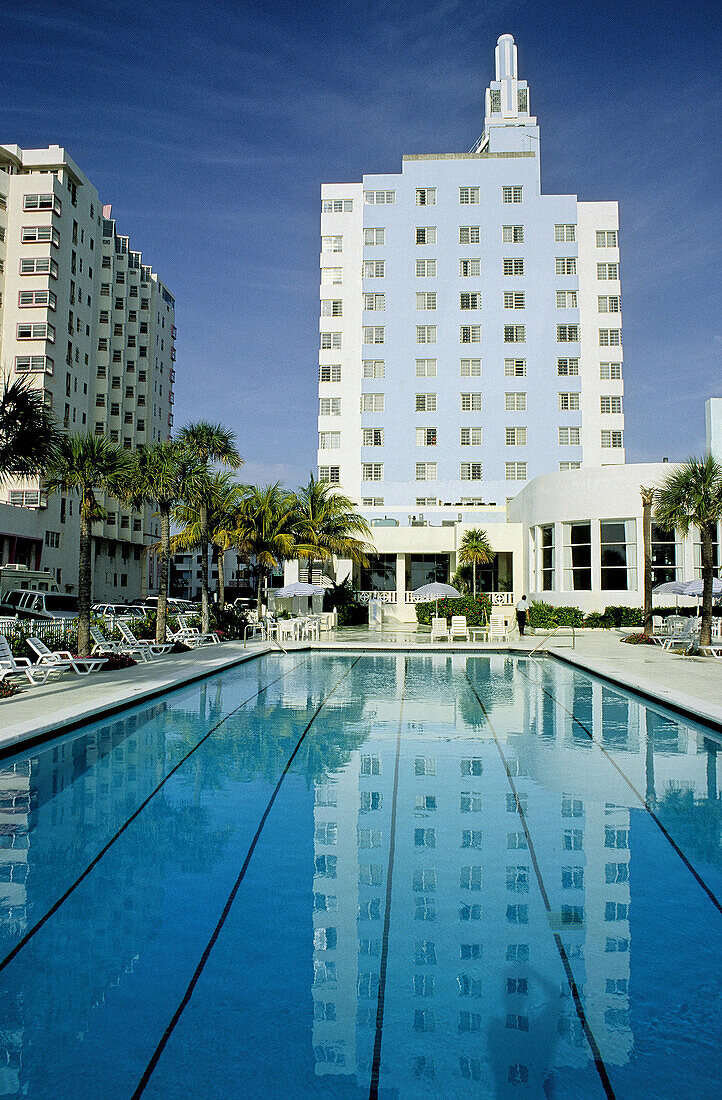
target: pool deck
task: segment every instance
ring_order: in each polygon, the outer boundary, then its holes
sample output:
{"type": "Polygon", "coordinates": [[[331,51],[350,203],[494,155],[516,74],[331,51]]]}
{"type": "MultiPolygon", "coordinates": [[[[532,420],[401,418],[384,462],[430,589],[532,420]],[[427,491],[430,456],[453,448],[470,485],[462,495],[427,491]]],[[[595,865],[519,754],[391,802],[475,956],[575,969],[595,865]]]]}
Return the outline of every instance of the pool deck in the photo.
{"type": "MultiPolygon", "coordinates": [[[[241,642],[226,642],[109,673],[100,673],[85,677],[65,675],[42,686],[30,687],[14,698],[0,701],[0,754],[7,754],[22,745],[46,739],[103,716],[155,697],[265,653],[278,652],[277,646],[261,642],[250,643],[246,649],[241,642]]],[[[539,651],[553,656],[722,730],[722,662],[709,658],[691,658],[664,652],[658,647],[623,645],[618,631],[577,632],[574,649],[569,636],[548,639],[539,651]]],[[[543,641],[543,635],[516,637],[507,645],[430,643],[429,635],[406,631],[370,631],[366,629],[346,629],[324,636],[320,642],[287,643],[284,648],[289,652],[316,651],[395,652],[399,651],[473,653],[504,652],[529,656],[543,641]]]]}

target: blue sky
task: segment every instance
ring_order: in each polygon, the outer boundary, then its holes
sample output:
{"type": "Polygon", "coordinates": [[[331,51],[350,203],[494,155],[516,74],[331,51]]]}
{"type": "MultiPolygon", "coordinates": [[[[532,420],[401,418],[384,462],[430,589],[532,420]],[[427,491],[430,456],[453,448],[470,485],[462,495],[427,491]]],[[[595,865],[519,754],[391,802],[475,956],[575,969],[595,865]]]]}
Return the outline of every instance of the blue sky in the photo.
{"type": "Polygon", "coordinates": [[[237,0],[102,0],[0,0],[0,24],[6,76],[0,142],[29,147],[64,145],[112,206],[119,225],[176,295],[178,338],[176,424],[201,417],[223,421],[236,430],[248,480],[298,486],[315,464],[320,182],[359,181],[364,172],[398,172],[403,153],[466,151],[482,131],[484,87],[492,77],[496,37],[510,31],[518,43],[520,76],[528,80],[542,135],[542,185],[545,192],[577,193],[582,200],[618,199],[620,208],[628,461],[683,458],[704,448],[704,397],[722,394],[719,255],[720,251],[720,26],[711,3],[655,3],[492,0],[260,2],[237,0]]]}

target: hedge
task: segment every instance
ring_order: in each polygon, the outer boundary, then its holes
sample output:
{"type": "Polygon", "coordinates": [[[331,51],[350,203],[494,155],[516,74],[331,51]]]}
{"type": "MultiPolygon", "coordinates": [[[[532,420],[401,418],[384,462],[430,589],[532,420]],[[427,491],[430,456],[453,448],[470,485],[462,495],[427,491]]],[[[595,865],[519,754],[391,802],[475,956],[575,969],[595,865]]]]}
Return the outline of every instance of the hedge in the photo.
{"type": "MultiPolygon", "coordinates": [[[[644,613],[642,608],[623,605],[609,605],[602,611],[594,611],[586,613],[576,606],[557,606],[539,601],[531,604],[528,619],[530,626],[539,629],[553,629],[558,626],[570,626],[592,628],[642,627],[644,623],[644,613]]],[[[653,614],[665,616],[677,612],[681,614],[694,614],[695,608],[678,609],[671,607],[653,607],[653,614]]]]}
{"type": "MultiPolygon", "coordinates": [[[[442,598],[438,600],[438,616],[450,621],[451,615],[464,615],[468,626],[482,626],[489,622],[490,601],[487,595],[479,595],[475,598],[471,596],[464,596],[456,598],[442,598]]],[[[417,602],[415,606],[418,624],[431,625],[431,618],[436,615],[437,601],[417,602]]]]}

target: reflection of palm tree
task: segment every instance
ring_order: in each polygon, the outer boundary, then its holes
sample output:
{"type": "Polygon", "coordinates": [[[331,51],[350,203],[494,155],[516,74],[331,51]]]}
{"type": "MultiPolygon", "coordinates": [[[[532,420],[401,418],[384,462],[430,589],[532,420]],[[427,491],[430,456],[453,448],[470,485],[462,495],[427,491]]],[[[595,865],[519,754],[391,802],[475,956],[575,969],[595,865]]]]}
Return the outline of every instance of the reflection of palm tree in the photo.
{"type": "MultiPolygon", "coordinates": [[[[704,862],[716,865],[722,864],[722,808],[718,799],[696,798],[693,790],[676,788],[670,783],[659,803],[657,810],[658,816],[678,846],[684,851],[692,854],[704,862]]],[[[708,757],[708,770],[711,765],[708,757]]]]}
{"type": "Polygon", "coordinates": [[[646,801],[650,808],[654,808],[656,803],[655,774],[654,749],[653,737],[650,728],[650,712],[645,707],[645,730],[646,734],[645,747],[646,801]]]}

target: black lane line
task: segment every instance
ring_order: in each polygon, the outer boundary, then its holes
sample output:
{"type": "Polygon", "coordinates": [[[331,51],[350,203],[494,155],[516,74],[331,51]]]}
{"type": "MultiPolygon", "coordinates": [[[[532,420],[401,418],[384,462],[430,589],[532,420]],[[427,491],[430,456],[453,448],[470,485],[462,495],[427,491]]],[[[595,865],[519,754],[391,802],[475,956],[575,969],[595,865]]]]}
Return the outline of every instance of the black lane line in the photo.
{"type": "MultiPolygon", "coordinates": [[[[592,1053],[596,1069],[606,1096],[611,1100],[615,1100],[615,1095],[599,1048],[587,1018],[564,945],[559,934],[553,933],[556,947],[564,968],[567,980],[574,1002],[578,1018],[583,1029],[592,1053]]],[[[465,669],[465,676],[480,706],[492,734],[509,782],[515,801],[516,810],[524,831],[530,856],[543,903],[548,915],[552,913],[548,895],[540,869],[525,813],[518,796],[512,773],[489,715],[473,683],[465,669]]]]}
{"type": "Polygon", "coordinates": [[[722,903],[695,868],[691,862],[670,834],[654,810],[629,778],[606,749],[594,736],[587,726],[583,723],[541,683],[530,676],[519,666],[519,671],[528,681],[536,686],[571,718],[573,722],[577,725],[602,752],[625,782],[658,827],[668,842],[709,898],[718,911],[722,914],[722,903]]]}
{"type": "Polygon", "coordinates": [[[246,699],[226,715],[201,738],[178,762],[165,776],[117,831],[100,850],[80,875],[29,930],[0,962],[0,973],[8,965],[64,903],[84,880],[147,805],[155,797],[165,784],[211,735],[232,716],[275,683],[289,675],[311,659],[307,658],[277,678],[268,682],[264,687],[246,699]]]}
{"type": "Polygon", "coordinates": [[[184,994],[161,1038],[132,1096],[132,1100],[136,1100],[142,1095],[183,1012],[189,1002],[230,911],[246,872],[262,831],[284,780],[310,728],[325,704],[361,659],[360,655],[353,662],[318,706],[300,736],[277,782],[262,816],[245,857],[243,864],[222,911],[221,915],[205,948],[184,994]]]}
{"type": "Polygon", "coordinates": [[[401,736],[408,661],[406,656],[404,663],[404,682],[402,691],[396,747],[391,813],[390,838],[385,907],[376,1020],[371,1077],[369,1093],[369,1100],[377,1100],[378,1094],[385,1001],[385,994],[388,958],[388,942],[390,922],[395,843],[401,736]]]}

